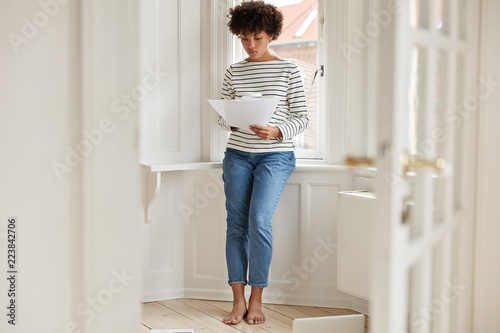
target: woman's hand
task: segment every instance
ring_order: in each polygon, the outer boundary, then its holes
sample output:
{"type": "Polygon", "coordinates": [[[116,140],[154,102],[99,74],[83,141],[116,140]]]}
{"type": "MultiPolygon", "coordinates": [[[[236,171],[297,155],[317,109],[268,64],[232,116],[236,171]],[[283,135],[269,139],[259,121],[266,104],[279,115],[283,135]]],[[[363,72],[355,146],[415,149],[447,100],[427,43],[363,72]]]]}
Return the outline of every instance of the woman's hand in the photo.
{"type": "Polygon", "coordinates": [[[250,125],[249,128],[252,131],[260,138],[264,140],[268,140],[273,138],[276,137],[280,137],[283,135],[278,127],[270,126],[250,125]]]}

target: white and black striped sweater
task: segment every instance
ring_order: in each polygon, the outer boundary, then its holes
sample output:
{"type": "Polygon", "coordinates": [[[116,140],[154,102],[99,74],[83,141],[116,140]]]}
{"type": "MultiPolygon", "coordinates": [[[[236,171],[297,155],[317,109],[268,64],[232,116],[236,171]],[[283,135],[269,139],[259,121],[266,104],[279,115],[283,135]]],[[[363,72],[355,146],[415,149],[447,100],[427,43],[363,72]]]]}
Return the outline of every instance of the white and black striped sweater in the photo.
{"type": "MultiPolygon", "coordinates": [[[[282,138],[274,138],[266,141],[260,138],[252,132],[239,130],[232,131],[226,147],[248,152],[256,153],[260,152],[293,151],[294,147],[292,139],[306,129],[309,121],[307,115],[306,99],[302,81],[298,66],[290,60],[280,59],[275,61],[256,62],[241,61],[230,66],[226,71],[224,78],[222,90],[222,99],[238,99],[247,93],[261,93],[263,97],[267,96],[280,98],[278,106],[274,113],[269,125],[278,127],[282,134],[282,138]]],[[[227,131],[231,131],[230,127],[220,115],[217,123],[227,131]]]]}

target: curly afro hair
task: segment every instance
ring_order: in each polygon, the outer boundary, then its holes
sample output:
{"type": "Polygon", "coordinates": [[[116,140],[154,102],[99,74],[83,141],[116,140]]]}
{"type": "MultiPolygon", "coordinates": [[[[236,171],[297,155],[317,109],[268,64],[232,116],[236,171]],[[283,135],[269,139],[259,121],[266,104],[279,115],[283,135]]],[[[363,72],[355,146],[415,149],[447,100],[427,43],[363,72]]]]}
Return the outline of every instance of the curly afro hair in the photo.
{"type": "Polygon", "coordinates": [[[228,25],[230,32],[237,36],[248,33],[254,33],[264,31],[269,35],[272,36],[272,40],[276,40],[281,33],[283,24],[283,14],[275,5],[267,4],[263,1],[244,1],[244,2],[230,9],[228,17],[229,21],[228,25]]]}

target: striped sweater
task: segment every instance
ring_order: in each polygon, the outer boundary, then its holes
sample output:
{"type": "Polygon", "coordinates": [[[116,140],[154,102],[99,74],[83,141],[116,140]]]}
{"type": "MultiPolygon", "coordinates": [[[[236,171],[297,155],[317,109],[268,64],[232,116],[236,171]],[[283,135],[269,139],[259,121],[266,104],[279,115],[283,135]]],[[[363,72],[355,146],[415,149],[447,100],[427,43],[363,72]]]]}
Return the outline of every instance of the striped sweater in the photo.
{"type": "MultiPolygon", "coordinates": [[[[294,147],[292,139],[307,128],[308,122],[305,94],[300,73],[297,65],[290,60],[280,59],[275,61],[256,62],[241,61],[230,66],[226,71],[223,82],[222,91],[222,99],[238,99],[247,93],[260,93],[264,96],[279,97],[280,100],[269,125],[279,127],[283,137],[264,140],[252,132],[239,129],[232,131],[226,147],[248,152],[256,153],[260,152],[293,151],[294,147]]],[[[218,121],[219,125],[227,131],[231,131],[230,127],[220,115],[218,121]]]]}

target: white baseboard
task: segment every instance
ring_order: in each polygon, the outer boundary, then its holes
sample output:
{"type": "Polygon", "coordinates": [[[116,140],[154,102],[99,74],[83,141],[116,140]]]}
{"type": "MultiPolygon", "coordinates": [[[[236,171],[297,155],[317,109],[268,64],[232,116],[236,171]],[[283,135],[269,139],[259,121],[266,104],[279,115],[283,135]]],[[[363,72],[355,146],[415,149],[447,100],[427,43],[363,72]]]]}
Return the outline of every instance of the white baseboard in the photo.
{"type": "Polygon", "coordinates": [[[291,294],[284,294],[277,297],[263,295],[263,301],[266,302],[280,304],[292,305],[307,306],[325,307],[342,308],[350,308],[351,302],[351,298],[340,295],[336,295],[335,298],[329,297],[291,294]]]}
{"type": "MultiPolygon", "coordinates": [[[[353,304],[353,298],[349,296],[341,296],[343,295],[336,296],[334,300],[330,297],[315,297],[306,295],[280,294],[279,296],[268,294],[264,290],[263,297],[263,302],[270,304],[285,304],[290,305],[313,306],[323,307],[346,308],[351,309],[353,304]]],[[[188,298],[209,300],[232,301],[232,291],[228,286],[228,289],[223,291],[219,290],[188,288],[184,289],[184,297],[188,298]]],[[[361,301],[356,303],[357,308],[363,308],[361,301]]],[[[246,292],[247,300],[251,290],[250,289],[246,292]]]]}
{"type": "Polygon", "coordinates": [[[174,299],[185,298],[185,292],[183,288],[178,288],[180,289],[166,290],[155,292],[143,293],[142,298],[142,302],[150,302],[157,301],[174,299]]]}
{"type": "Polygon", "coordinates": [[[369,312],[369,308],[370,302],[367,300],[359,298],[355,298],[353,297],[351,301],[351,309],[358,312],[362,313],[366,315],[370,315],[369,312]]]}
{"type": "Polygon", "coordinates": [[[227,301],[232,301],[233,299],[232,292],[229,286],[227,290],[202,289],[194,288],[185,288],[184,290],[185,298],[200,299],[206,300],[227,301]]]}

